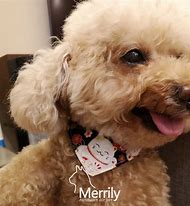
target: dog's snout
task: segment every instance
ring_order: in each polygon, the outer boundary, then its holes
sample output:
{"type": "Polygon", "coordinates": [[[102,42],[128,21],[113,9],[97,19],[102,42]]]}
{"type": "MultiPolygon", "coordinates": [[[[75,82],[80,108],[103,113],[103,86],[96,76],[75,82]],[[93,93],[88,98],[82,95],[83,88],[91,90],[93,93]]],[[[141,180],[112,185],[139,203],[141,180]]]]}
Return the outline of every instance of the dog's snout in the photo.
{"type": "Polygon", "coordinates": [[[181,101],[185,102],[187,109],[189,109],[190,111],[190,86],[181,86],[183,87],[179,87],[178,90],[178,96],[181,101]]]}

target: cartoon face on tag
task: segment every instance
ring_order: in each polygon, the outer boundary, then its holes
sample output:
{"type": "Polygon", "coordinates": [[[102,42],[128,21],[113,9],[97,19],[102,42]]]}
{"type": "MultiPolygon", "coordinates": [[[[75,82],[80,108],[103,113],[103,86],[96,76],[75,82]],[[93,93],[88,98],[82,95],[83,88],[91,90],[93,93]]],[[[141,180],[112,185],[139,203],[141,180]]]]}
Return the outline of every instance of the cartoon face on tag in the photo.
{"type": "Polygon", "coordinates": [[[117,162],[116,158],[114,157],[115,149],[111,142],[107,139],[101,136],[94,139],[88,144],[88,148],[90,152],[96,159],[105,164],[116,164],[117,162]]]}

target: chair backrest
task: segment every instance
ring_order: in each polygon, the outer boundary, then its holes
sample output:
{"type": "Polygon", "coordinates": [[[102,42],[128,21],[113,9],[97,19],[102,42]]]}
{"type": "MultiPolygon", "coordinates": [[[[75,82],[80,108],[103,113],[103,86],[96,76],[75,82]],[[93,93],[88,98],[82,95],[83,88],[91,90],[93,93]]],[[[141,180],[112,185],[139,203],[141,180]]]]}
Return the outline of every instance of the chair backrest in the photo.
{"type": "Polygon", "coordinates": [[[71,11],[74,7],[76,4],[76,0],[47,0],[48,4],[49,18],[50,19],[51,35],[54,36],[59,37],[57,38],[61,39],[63,34],[62,33],[62,27],[64,23],[65,18],[69,15],[71,11]]]}

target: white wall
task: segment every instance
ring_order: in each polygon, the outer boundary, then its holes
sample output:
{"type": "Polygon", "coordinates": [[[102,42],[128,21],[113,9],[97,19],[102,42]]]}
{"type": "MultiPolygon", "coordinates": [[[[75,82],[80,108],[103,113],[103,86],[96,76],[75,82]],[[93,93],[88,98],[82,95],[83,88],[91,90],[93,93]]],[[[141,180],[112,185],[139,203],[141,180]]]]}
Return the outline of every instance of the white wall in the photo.
{"type": "Polygon", "coordinates": [[[49,23],[47,5],[47,0],[0,0],[0,56],[7,54],[16,54],[34,53],[37,49],[49,47],[50,38],[49,40],[50,34],[49,23]]]}

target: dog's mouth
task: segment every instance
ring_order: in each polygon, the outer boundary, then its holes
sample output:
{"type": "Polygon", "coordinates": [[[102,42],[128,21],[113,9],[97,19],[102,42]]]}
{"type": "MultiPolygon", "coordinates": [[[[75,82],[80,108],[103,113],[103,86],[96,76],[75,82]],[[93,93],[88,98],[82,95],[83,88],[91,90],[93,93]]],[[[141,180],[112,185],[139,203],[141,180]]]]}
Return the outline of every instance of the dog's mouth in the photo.
{"type": "Polygon", "coordinates": [[[184,130],[185,125],[184,123],[184,119],[182,118],[175,118],[168,115],[156,113],[157,112],[151,112],[147,109],[145,108],[141,108],[135,107],[132,111],[134,115],[140,118],[142,118],[141,119],[143,123],[146,128],[151,129],[162,134],[166,136],[178,136],[182,134],[184,130]]]}

